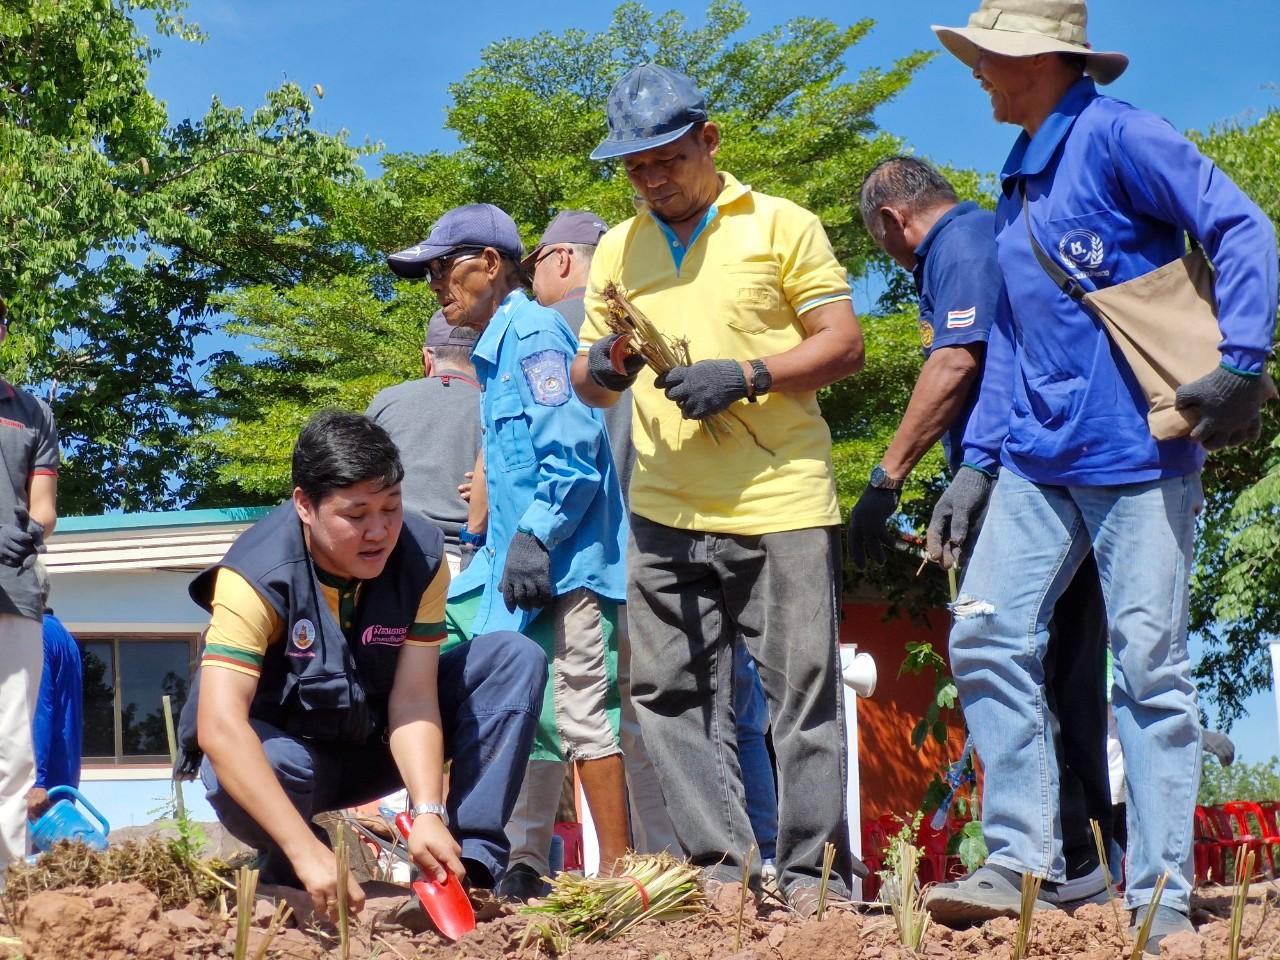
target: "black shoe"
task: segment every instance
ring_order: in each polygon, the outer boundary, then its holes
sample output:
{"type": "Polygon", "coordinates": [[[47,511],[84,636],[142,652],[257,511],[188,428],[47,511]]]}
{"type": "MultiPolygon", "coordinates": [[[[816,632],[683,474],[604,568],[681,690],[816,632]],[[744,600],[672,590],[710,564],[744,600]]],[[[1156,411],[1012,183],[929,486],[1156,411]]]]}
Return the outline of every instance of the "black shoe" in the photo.
{"type": "Polygon", "coordinates": [[[503,901],[523,903],[546,896],[550,891],[550,885],[531,867],[525,864],[514,864],[505,872],[494,890],[496,896],[503,901]]]}

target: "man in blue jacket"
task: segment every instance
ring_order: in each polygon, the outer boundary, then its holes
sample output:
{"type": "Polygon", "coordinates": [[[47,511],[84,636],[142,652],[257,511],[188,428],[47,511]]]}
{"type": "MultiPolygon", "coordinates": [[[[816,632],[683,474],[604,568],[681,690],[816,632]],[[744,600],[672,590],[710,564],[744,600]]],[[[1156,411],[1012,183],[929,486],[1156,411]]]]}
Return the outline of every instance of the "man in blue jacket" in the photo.
{"type": "MultiPolygon", "coordinates": [[[[624,548],[627,532],[624,504],[601,413],[582,404],[569,385],[569,369],[578,344],[560,312],[531,301],[522,287],[522,246],[516,225],[506,213],[490,204],[472,204],[449,211],[434,225],[428,240],[389,258],[391,269],[404,278],[427,277],[449,323],[480,330],[472,356],[482,395],[483,453],[488,491],[487,541],[450,590],[450,627],[464,637],[499,629],[524,632],[543,646],[553,669],[533,758],[575,761],[599,839],[601,867],[607,871],[628,847],[624,766],[619,738],[619,707],[616,678],[619,605],[625,600],[624,548]]],[[[511,837],[514,849],[543,856],[533,863],[513,862],[498,891],[509,899],[520,900],[539,894],[559,795],[548,797],[544,809],[521,811],[520,821],[530,836],[511,837]]]]}
{"type": "Polygon", "coordinates": [[[1167,934],[1192,929],[1187,916],[1192,879],[1192,823],[1200,766],[1200,730],[1186,642],[1188,589],[1205,451],[1257,438],[1264,390],[1261,376],[1276,317],[1277,263],[1274,230],[1260,209],[1166,121],[1096,91],[1119,76],[1129,62],[1123,54],[1096,51],[1086,42],[1084,0],[985,0],[965,28],[934,27],[943,45],[965,63],[991,99],[995,119],[1023,128],[1004,166],[996,223],[998,254],[1012,313],[992,330],[987,371],[1011,369],[1014,375],[985,379],[965,440],[964,465],[940,501],[929,528],[929,552],[947,564],[968,547],[968,532],[986,507],[951,633],[951,660],[967,719],[988,775],[982,825],[992,855],[970,884],[1013,885],[1024,871],[1061,882],[1064,872],[1057,792],[1059,774],[1047,723],[1042,663],[1052,607],[1092,545],[1101,575],[1115,660],[1114,706],[1129,786],[1126,905],[1143,921],[1162,872],[1170,878],[1153,921],[1152,948],[1167,934]],[[1125,283],[1184,255],[1184,231],[1201,244],[1214,265],[1221,364],[1178,390],[1178,405],[1199,415],[1191,436],[1157,442],[1148,430],[1146,396],[1096,318],[1054,284],[1034,253],[1028,232],[1088,290],[1125,283]]]}

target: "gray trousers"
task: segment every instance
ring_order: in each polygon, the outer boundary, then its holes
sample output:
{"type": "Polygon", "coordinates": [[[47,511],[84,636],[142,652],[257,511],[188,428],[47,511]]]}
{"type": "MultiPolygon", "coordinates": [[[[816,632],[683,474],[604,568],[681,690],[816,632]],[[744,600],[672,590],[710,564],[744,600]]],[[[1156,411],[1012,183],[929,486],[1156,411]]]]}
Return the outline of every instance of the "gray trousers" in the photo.
{"type": "MultiPolygon", "coordinates": [[[[852,866],[845,806],[847,762],[837,653],[839,544],[836,528],[813,528],[749,536],[678,530],[633,515],[628,560],[628,609],[632,647],[632,697],[679,841],[690,859],[718,880],[740,880],[744,856],[754,843],[739,766],[733,705],[735,635],[740,633],[757,664],[770,709],[778,768],[779,809],[777,864],[782,889],[819,882],[825,842],[836,845],[831,891],[847,896],[852,866]]],[[[753,886],[759,885],[760,857],[756,851],[749,866],[753,886]]]]}

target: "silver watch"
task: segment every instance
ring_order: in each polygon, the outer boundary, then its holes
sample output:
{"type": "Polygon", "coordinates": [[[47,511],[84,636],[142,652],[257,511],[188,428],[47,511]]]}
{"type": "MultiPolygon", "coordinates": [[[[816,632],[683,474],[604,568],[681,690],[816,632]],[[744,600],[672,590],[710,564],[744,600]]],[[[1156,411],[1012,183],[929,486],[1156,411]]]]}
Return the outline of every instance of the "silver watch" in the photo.
{"type": "Polygon", "coordinates": [[[419,815],[430,814],[438,816],[447,827],[449,824],[449,818],[445,806],[438,803],[420,803],[412,806],[410,811],[412,816],[416,819],[419,815]]]}

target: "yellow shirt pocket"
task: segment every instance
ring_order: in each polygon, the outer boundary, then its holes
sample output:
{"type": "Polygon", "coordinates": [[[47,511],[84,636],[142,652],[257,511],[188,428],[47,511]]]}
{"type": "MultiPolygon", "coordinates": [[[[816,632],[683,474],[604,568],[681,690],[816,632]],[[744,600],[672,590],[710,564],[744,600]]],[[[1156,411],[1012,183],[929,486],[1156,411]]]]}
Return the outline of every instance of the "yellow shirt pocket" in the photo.
{"type": "Polygon", "coordinates": [[[771,263],[739,263],[723,267],[720,273],[720,299],[726,322],[736,330],[753,335],[766,333],[790,325],[790,318],[783,308],[778,267],[771,263]]]}

